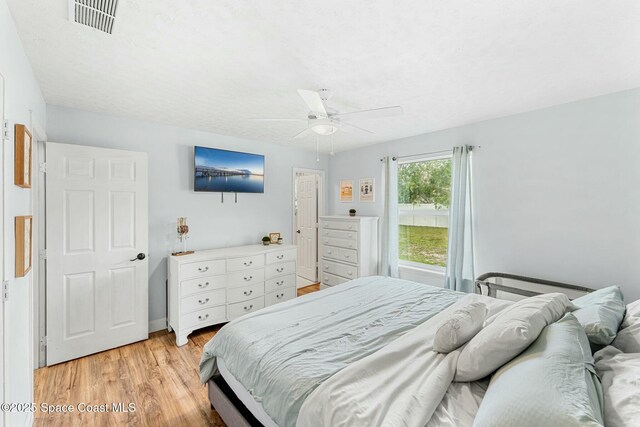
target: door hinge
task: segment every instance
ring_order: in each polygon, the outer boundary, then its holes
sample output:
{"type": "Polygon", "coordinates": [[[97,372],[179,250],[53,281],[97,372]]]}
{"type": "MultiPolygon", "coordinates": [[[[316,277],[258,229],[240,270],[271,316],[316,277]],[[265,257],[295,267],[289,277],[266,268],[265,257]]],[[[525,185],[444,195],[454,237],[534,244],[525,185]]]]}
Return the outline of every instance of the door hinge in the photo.
{"type": "Polygon", "coordinates": [[[47,166],[46,162],[41,162],[39,165],[39,171],[42,173],[47,173],[47,166]]]}
{"type": "Polygon", "coordinates": [[[8,141],[9,139],[9,122],[8,120],[4,120],[2,124],[2,140],[5,141],[5,140],[8,141]]]}
{"type": "Polygon", "coordinates": [[[9,298],[9,282],[7,281],[3,281],[2,284],[2,302],[6,302],[9,298]]]}
{"type": "Polygon", "coordinates": [[[41,260],[46,260],[47,258],[47,250],[45,249],[41,249],[39,252],[39,256],[41,260]]]}
{"type": "Polygon", "coordinates": [[[42,350],[46,350],[47,346],[47,336],[44,336],[40,338],[40,346],[42,350]]]}

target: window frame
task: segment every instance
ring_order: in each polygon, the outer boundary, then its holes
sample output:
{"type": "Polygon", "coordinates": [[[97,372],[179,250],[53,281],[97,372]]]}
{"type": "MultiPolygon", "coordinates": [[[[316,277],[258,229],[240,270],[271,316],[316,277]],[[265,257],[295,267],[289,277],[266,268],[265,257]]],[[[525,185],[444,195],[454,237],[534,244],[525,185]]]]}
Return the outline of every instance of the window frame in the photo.
{"type": "MultiPolygon", "coordinates": [[[[423,155],[408,156],[406,157],[398,158],[398,170],[403,164],[418,163],[439,160],[448,159],[452,160],[454,154],[450,152],[445,154],[423,155]]],[[[398,253],[398,266],[412,269],[426,271],[434,273],[443,274],[446,272],[446,267],[418,262],[414,261],[402,260],[399,255],[399,250],[398,253]]],[[[399,206],[398,208],[398,244],[399,242],[399,206]]],[[[447,242],[447,252],[448,250],[449,242],[447,242]]],[[[400,204],[398,199],[398,205],[400,204]]]]}

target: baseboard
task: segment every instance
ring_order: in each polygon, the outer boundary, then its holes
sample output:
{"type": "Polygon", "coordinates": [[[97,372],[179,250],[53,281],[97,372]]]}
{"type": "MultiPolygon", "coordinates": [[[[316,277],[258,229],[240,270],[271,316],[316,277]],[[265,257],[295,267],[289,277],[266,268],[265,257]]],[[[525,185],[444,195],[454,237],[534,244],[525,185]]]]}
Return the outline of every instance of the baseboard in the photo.
{"type": "Polygon", "coordinates": [[[34,419],[34,413],[32,412],[28,412],[27,415],[27,417],[25,421],[25,427],[30,427],[33,425],[34,419]]]}
{"type": "Polygon", "coordinates": [[[148,325],[149,333],[151,333],[156,332],[167,328],[167,319],[165,318],[162,318],[158,319],[149,321],[149,327],[148,325]]]}

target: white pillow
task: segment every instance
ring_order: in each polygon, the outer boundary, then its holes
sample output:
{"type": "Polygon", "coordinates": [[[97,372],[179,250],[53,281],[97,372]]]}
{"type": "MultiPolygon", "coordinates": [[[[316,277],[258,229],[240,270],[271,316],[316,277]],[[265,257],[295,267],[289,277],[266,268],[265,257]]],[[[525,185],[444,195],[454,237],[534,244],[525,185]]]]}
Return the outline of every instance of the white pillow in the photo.
{"type": "Polygon", "coordinates": [[[601,380],[604,397],[604,422],[605,426],[628,427],[635,427],[640,426],[640,393],[638,393],[638,378],[640,378],[640,353],[626,354],[611,346],[607,346],[595,354],[595,365],[596,371],[601,380]]]}
{"type": "Polygon", "coordinates": [[[626,313],[624,318],[620,326],[620,329],[624,329],[634,324],[640,324],[640,299],[631,303],[626,306],[626,313]]]}
{"type": "Polygon", "coordinates": [[[475,302],[454,311],[449,318],[444,321],[437,329],[434,337],[433,346],[434,351],[441,353],[448,353],[458,348],[467,342],[482,329],[487,312],[487,308],[485,304],[480,302],[475,302]]]}
{"type": "Polygon", "coordinates": [[[550,293],[527,298],[516,302],[498,314],[493,322],[489,324],[472,338],[461,351],[458,361],[455,381],[460,382],[476,381],[489,375],[521,353],[538,337],[544,327],[559,320],[567,311],[571,311],[575,308],[566,295],[559,293],[550,293]]]}
{"type": "Polygon", "coordinates": [[[616,337],[611,345],[625,353],[640,353],[640,319],[638,319],[638,322],[627,327],[619,331],[616,337]]]}

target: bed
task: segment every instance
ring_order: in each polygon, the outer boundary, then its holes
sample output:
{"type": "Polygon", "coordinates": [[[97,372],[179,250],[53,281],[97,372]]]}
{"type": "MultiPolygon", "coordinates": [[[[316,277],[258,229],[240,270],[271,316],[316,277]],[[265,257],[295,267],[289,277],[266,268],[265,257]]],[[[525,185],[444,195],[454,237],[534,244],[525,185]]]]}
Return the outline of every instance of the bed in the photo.
{"type": "MultiPolygon", "coordinates": [[[[421,412],[411,414],[418,419],[427,419],[429,426],[460,426],[472,424],[489,384],[488,378],[470,382],[454,382],[452,376],[455,371],[456,354],[440,355],[423,346],[424,341],[432,340],[436,325],[458,308],[477,302],[486,304],[488,318],[497,314],[513,303],[495,298],[497,292],[510,292],[526,296],[541,292],[527,288],[523,294],[512,284],[506,285],[504,280],[516,280],[518,276],[495,274],[480,276],[477,282],[477,294],[470,295],[398,279],[373,276],[354,280],[333,288],[306,295],[234,320],[221,329],[205,347],[200,367],[201,382],[208,384],[210,402],[229,426],[269,426],[322,425],[327,423],[311,421],[323,417],[320,400],[331,401],[332,410],[340,403],[369,398],[372,406],[387,406],[386,413],[399,411],[399,424],[412,424],[404,419],[403,403],[412,392],[430,404],[421,405],[421,412]],[[423,375],[420,389],[412,390],[412,376],[423,375]]],[[[590,289],[546,281],[543,286],[567,286],[571,292],[586,293],[590,289]]],[[[520,278],[535,283],[536,279],[520,278]]]]}

